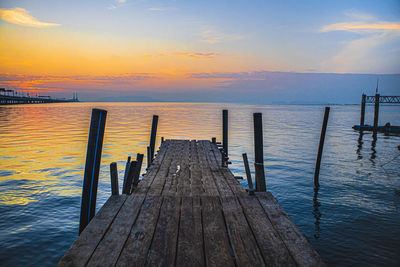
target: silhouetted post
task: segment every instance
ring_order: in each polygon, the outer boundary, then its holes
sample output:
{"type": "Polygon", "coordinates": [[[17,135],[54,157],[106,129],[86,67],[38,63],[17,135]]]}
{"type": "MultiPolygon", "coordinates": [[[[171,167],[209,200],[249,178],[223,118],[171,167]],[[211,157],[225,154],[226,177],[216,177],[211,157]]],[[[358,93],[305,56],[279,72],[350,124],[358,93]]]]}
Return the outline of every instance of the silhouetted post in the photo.
{"type": "Polygon", "coordinates": [[[247,155],[248,154],[244,153],[242,155],[244,163],[246,173],[249,189],[249,194],[252,195],[254,194],[253,184],[252,181],[251,174],[248,161],[247,155]]]}
{"type": "Polygon", "coordinates": [[[376,131],[377,130],[379,114],[379,106],[380,94],[376,94],[375,97],[375,101],[374,118],[374,131],[376,131]]]}
{"type": "Polygon", "coordinates": [[[124,184],[122,193],[125,194],[131,194],[131,190],[133,181],[134,174],[137,163],[136,161],[131,161],[130,164],[128,173],[126,181],[124,184]]]}
{"type": "Polygon", "coordinates": [[[223,148],[225,156],[226,157],[228,157],[228,110],[223,110],[223,148]]]}
{"type": "Polygon", "coordinates": [[[95,209],[96,203],[98,182],[102,149],[105,126],[107,111],[99,109],[93,109],[92,111],[87,151],[83,184],[81,208],[80,221],[79,234],[83,231],[95,214],[95,209]]]}
{"type": "Polygon", "coordinates": [[[124,174],[124,181],[126,178],[128,173],[130,161],[131,161],[131,156],[128,156],[126,164],[126,166],[124,174]]]}
{"type": "Polygon", "coordinates": [[[117,164],[116,162],[112,162],[110,165],[110,171],[111,183],[112,195],[119,195],[118,177],[117,164]]]}
{"type": "Polygon", "coordinates": [[[150,157],[151,163],[154,157],[155,146],[156,136],[158,120],[158,116],[157,115],[153,115],[152,125],[150,141],[150,152],[151,152],[150,157]]]}
{"type": "Polygon", "coordinates": [[[216,138],[214,137],[212,137],[212,143],[215,144],[216,144],[216,138]]]}
{"type": "Polygon", "coordinates": [[[322,155],[326,131],[329,115],[330,107],[325,107],[325,111],[324,116],[322,128],[320,138],[319,146],[316,164],[314,178],[314,183],[315,187],[319,187],[319,175],[321,160],[322,155]]]}
{"type": "Polygon", "coordinates": [[[364,94],[362,94],[361,110],[360,122],[360,126],[364,126],[365,114],[366,99],[366,95],[364,94]]]}
{"type": "Polygon", "coordinates": [[[138,152],[136,159],[137,164],[136,165],[133,178],[133,187],[136,187],[139,181],[140,174],[143,161],[143,159],[144,155],[139,153],[138,152]]]}
{"type": "Polygon", "coordinates": [[[164,137],[161,137],[161,143],[165,142],[164,141],[164,137]]]}
{"type": "Polygon", "coordinates": [[[150,168],[151,164],[151,150],[150,146],[147,146],[147,168],[150,168]]]}
{"type": "Polygon", "coordinates": [[[254,134],[255,156],[255,173],[256,191],[259,192],[264,192],[266,191],[266,187],[264,167],[263,150],[263,143],[262,120],[262,113],[255,113],[253,114],[254,126],[254,134]]]}

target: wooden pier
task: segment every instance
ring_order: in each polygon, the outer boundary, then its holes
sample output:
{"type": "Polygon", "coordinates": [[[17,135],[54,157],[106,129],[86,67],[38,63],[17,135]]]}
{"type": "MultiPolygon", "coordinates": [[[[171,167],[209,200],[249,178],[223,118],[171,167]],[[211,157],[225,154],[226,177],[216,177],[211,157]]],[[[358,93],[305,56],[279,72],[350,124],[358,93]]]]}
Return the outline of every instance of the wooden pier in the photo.
{"type": "Polygon", "coordinates": [[[236,179],[224,162],[217,144],[209,141],[181,140],[164,140],[157,155],[153,160],[144,177],[133,190],[132,194],[112,195],[82,232],[79,237],[59,262],[57,266],[238,266],[326,266],[318,254],[269,192],[259,192],[249,195],[236,179]]]}

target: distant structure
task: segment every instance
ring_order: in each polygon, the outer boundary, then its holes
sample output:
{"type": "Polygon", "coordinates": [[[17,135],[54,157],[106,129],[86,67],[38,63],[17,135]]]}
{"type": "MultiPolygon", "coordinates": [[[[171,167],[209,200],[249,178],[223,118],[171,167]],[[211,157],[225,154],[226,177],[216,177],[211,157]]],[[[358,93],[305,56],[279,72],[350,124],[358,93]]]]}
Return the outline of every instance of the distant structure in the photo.
{"type": "Polygon", "coordinates": [[[79,102],[77,91],[73,93],[73,98],[71,99],[53,98],[50,96],[42,96],[38,95],[34,96],[30,96],[29,93],[23,94],[25,93],[18,92],[11,89],[0,88],[0,105],[23,104],[46,103],[50,103],[73,102],[79,102]]]}
{"type": "Polygon", "coordinates": [[[353,129],[361,131],[367,131],[393,133],[400,133],[400,126],[394,126],[387,122],[384,126],[378,126],[379,113],[379,109],[380,103],[395,104],[400,104],[400,96],[381,96],[378,92],[378,86],[379,80],[377,80],[376,92],[375,96],[367,96],[366,94],[362,94],[361,109],[360,121],[360,125],[353,125],[353,129]],[[365,125],[365,109],[367,103],[374,104],[374,118],[373,125],[365,125]]]}

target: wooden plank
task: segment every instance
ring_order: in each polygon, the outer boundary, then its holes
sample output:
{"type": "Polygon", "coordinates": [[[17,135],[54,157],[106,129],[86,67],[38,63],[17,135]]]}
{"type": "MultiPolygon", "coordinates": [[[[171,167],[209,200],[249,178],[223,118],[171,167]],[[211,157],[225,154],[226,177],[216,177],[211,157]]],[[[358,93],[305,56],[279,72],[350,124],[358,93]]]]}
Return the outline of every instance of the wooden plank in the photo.
{"type": "Polygon", "coordinates": [[[209,165],[206,156],[205,148],[201,141],[197,142],[197,149],[201,175],[203,187],[205,192],[204,195],[214,196],[218,196],[219,194],[217,187],[211,173],[211,168],[210,170],[209,165]]]}
{"type": "MultiPolygon", "coordinates": [[[[165,176],[165,181],[162,194],[166,196],[175,196],[177,191],[178,177],[177,177],[180,171],[180,154],[181,156],[180,150],[183,144],[183,142],[179,142],[179,141],[174,140],[170,142],[173,148],[174,154],[172,158],[173,158],[169,165],[167,175],[165,176]],[[179,166],[179,172],[178,169],[178,164],[179,166]]],[[[163,179],[164,179],[164,177],[159,177],[163,179]]]]}
{"type": "Polygon", "coordinates": [[[136,195],[134,196],[129,196],[122,207],[103,239],[94,252],[93,255],[89,261],[87,266],[112,266],[116,263],[122,249],[131,231],[133,223],[134,223],[144,200],[144,196],[140,195],[136,195]]]}
{"type": "Polygon", "coordinates": [[[211,143],[208,141],[201,141],[203,147],[204,145],[204,149],[209,168],[211,169],[211,174],[219,192],[220,196],[225,197],[230,196],[234,196],[234,193],[228,184],[225,178],[221,174],[221,169],[220,171],[221,166],[218,165],[215,157],[212,150],[209,145],[211,143]]]}
{"type": "Polygon", "coordinates": [[[225,219],[226,225],[229,235],[230,242],[233,250],[236,257],[236,261],[238,266],[265,266],[264,260],[256,242],[252,232],[248,224],[244,215],[241,207],[236,198],[237,197],[231,196],[233,197],[224,197],[221,199],[222,203],[223,214],[225,219]]]}
{"type": "Polygon", "coordinates": [[[88,261],[109,227],[118,213],[121,207],[126,200],[126,196],[111,196],[107,201],[102,207],[93,219],[70,248],[67,252],[61,259],[58,264],[58,266],[84,266],[88,261]]]}
{"type": "Polygon", "coordinates": [[[263,208],[255,197],[244,196],[238,198],[250,227],[254,235],[259,248],[267,265],[278,266],[296,266],[295,262],[288,250],[273,226],[263,208]]]}
{"type": "Polygon", "coordinates": [[[155,177],[158,175],[164,175],[167,171],[167,167],[169,166],[171,159],[172,154],[170,152],[170,142],[171,141],[167,140],[161,146],[160,152],[153,162],[152,166],[151,166],[146,175],[138,185],[138,186],[133,192],[136,194],[147,194],[148,191],[153,182],[155,177]]]}
{"type": "Polygon", "coordinates": [[[245,195],[246,195],[246,191],[245,190],[242,186],[237,180],[229,169],[220,165],[218,159],[220,159],[220,153],[216,145],[214,145],[207,141],[206,146],[212,151],[215,158],[216,159],[214,159],[217,163],[219,167],[218,170],[220,173],[222,177],[224,177],[230,188],[234,194],[238,196],[245,195]]]}
{"type": "Polygon", "coordinates": [[[198,197],[182,197],[181,209],[181,213],[179,227],[179,232],[177,252],[176,266],[204,266],[203,235],[200,198],[198,197]]]}
{"type": "Polygon", "coordinates": [[[189,196],[191,195],[191,191],[190,170],[190,142],[189,140],[185,140],[181,153],[180,162],[180,169],[181,169],[178,175],[178,186],[177,195],[180,196],[189,196]]]}
{"type": "Polygon", "coordinates": [[[203,186],[203,178],[201,172],[199,163],[199,159],[197,147],[197,142],[193,140],[190,144],[190,161],[189,165],[191,189],[192,196],[199,196],[204,195],[205,191],[204,187],[203,186]]]}
{"type": "Polygon", "coordinates": [[[179,226],[180,216],[180,209],[181,201],[180,197],[164,197],[159,219],[157,225],[156,229],[150,249],[149,254],[148,266],[174,266],[175,262],[179,226]]]}
{"type": "Polygon", "coordinates": [[[156,226],[159,215],[162,202],[162,198],[154,196],[147,196],[143,204],[139,215],[127,240],[119,258],[117,262],[116,266],[145,266],[146,260],[156,226]]]}
{"type": "Polygon", "coordinates": [[[201,196],[202,214],[203,229],[204,243],[204,252],[205,256],[206,266],[222,266],[226,267],[235,266],[235,264],[231,254],[229,240],[225,226],[221,206],[220,201],[218,197],[211,196],[201,196]]]}
{"type": "Polygon", "coordinates": [[[161,195],[164,189],[165,184],[166,182],[166,178],[169,174],[174,172],[174,169],[176,173],[176,170],[177,164],[172,162],[179,162],[179,155],[181,154],[179,142],[180,143],[182,142],[171,141],[170,145],[169,152],[167,155],[168,160],[169,159],[166,163],[162,165],[157,174],[154,178],[147,193],[149,195],[161,195]]]}
{"type": "Polygon", "coordinates": [[[276,199],[272,195],[269,191],[264,193],[256,193],[257,198],[264,209],[270,220],[291,254],[294,259],[299,266],[324,266],[326,265],[322,260],[318,254],[312,247],[306,238],[300,231],[281,207],[276,199]]]}

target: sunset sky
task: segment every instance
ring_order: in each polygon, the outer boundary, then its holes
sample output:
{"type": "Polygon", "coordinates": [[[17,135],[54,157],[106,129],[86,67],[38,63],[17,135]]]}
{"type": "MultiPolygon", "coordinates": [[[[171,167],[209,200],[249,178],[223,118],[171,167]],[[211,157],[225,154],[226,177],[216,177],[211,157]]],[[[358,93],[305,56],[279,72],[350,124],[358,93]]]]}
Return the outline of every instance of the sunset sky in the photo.
{"type": "MultiPolygon", "coordinates": [[[[0,4],[0,87],[70,97],[76,90],[83,100],[95,101],[114,100],[210,101],[215,100],[239,101],[241,97],[252,93],[259,94],[270,101],[296,101],[301,95],[304,102],[343,102],[340,95],[350,90],[357,102],[361,91],[373,92],[378,76],[381,82],[381,88],[388,94],[400,94],[400,1],[179,1],[126,0],[74,1],[42,1],[2,0],[0,4]],[[232,91],[237,97],[227,97],[232,91]],[[327,99],[320,95],[327,91],[327,99]]],[[[251,102],[260,98],[251,96],[245,100],[251,102]]]]}

